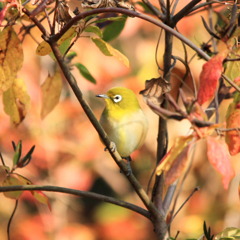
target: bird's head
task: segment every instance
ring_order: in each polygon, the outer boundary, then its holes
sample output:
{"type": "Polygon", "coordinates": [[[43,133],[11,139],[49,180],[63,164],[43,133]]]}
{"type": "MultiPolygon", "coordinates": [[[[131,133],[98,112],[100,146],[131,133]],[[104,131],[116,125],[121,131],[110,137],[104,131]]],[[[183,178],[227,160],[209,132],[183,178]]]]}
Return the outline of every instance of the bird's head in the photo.
{"type": "Polygon", "coordinates": [[[132,90],[122,87],[115,87],[111,89],[105,94],[101,94],[96,96],[104,99],[106,103],[106,108],[109,110],[116,110],[133,111],[139,109],[140,107],[136,96],[132,90]]]}

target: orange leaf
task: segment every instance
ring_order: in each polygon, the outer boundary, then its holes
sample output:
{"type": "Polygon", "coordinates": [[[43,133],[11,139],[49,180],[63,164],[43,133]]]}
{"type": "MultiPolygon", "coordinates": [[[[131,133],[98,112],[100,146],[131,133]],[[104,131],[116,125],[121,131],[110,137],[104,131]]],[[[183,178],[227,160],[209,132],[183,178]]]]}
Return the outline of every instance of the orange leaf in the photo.
{"type": "Polygon", "coordinates": [[[191,144],[190,144],[186,146],[182,151],[175,159],[172,163],[171,168],[166,172],[165,177],[165,181],[166,185],[171,185],[176,180],[180,177],[185,168],[188,158],[188,152],[191,146],[191,144]]]}
{"type": "Polygon", "coordinates": [[[44,204],[47,205],[50,210],[51,210],[51,206],[48,198],[42,191],[34,190],[36,191],[31,191],[32,194],[35,199],[44,204]]]}
{"type": "Polygon", "coordinates": [[[224,189],[228,189],[228,187],[229,183],[234,176],[235,175],[230,162],[230,155],[228,151],[227,146],[225,142],[214,137],[209,136],[206,138],[207,146],[207,156],[209,161],[215,169],[217,171],[222,175],[222,181],[224,189]]]}
{"type": "Polygon", "coordinates": [[[166,174],[165,176],[166,178],[166,184],[170,184],[174,182],[181,174],[185,167],[187,160],[187,154],[189,149],[191,145],[190,143],[193,138],[192,134],[189,136],[181,136],[175,139],[175,141],[172,147],[162,160],[158,166],[156,170],[156,174],[159,175],[163,172],[167,173],[166,174]]]}
{"type": "Polygon", "coordinates": [[[225,57],[226,56],[220,55],[216,55],[203,65],[202,72],[201,71],[199,82],[200,80],[200,87],[199,85],[198,95],[197,100],[198,98],[198,103],[201,105],[207,101],[213,98],[216,91],[218,87],[218,81],[220,77],[223,70],[223,68],[222,63],[225,57]]]}
{"type": "MultiPolygon", "coordinates": [[[[233,130],[226,132],[226,142],[228,146],[230,154],[233,155],[235,155],[240,152],[240,131],[238,130],[233,130]]],[[[240,109],[235,109],[235,110],[231,112],[227,119],[227,128],[231,129],[240,127],[240,109]]]]}

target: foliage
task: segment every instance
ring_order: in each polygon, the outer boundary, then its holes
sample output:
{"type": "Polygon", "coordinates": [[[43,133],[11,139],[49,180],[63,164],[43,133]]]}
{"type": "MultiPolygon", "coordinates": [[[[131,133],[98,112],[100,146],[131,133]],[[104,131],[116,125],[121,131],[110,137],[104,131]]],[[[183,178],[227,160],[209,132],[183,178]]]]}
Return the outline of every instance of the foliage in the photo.
{"type": "MultiPolygon", "coordinates": [[[[227,195],[237,194],[234,176],[238,173],[240,144],[239,23],[239,3],[235,1],[170,1],[149,2],[100,0],[92,1],[51,1],[41,0],[31,1],[1,0],[0,23],[0,91],[2,98],[1,106],[5,113],[1,113],[2,124],[0,133],[1,153],[0,179],[5,198],[13,199],[16,203],[8,224],[8,237],[27,239],[28,234],[26,225],[35,223],[41,239],[47,239],[48,234],[38,227],[46,228],[57,238],[61,236],[72,237],[83,236],[87,239],[162,239],[167,233],[170,239],[188,238],[203,233],[206,239],[237,239],[240,231],[232,226],[223,230],[223,218],[227,218],[228,211],[236,211],[235,206],[228,206],[227,195]],[[146,103],[144,107],[149,116],[149,138],[141,152],[133,153],[134,171],[130,175],[126,165],[117,152],[112,152],[110,143],[93,113],[99,114],[99,107],[91,92],[99,93],[117,84],[124,85],[142,94],[146,103]],[[19,202],[36,200],[51,208],[49,199],[33,182],[67,186],[62,192],[84,197],[81,203],[61,195],[53,196],[53,213],[43,217],[50,223],[52,217],[60,225],[55,229],[54,225],[44,226],[37,215],[31,212],[27,205],[23,207],[23,218],[15,223],[20,230],[9,232],[11,221],[19,202]],[[97,133],[116,164],[106,161],[97,133]],[[131,209],[134,213],[124,210],[116,210],[116,206],[106,209],[101,200],[131,209]],[[62,212],[57,203],[57,198],[66,203],[62,212]],[[222,183],[214,176],[216,172],[221,175],[222,183]],[[32,187],[29,195],[23,193],[28,187],[32,187]],[[13,140],[13,154],[8,144],[13,140]],[[75,224],[66,224],[69,217],[75,224]],[[63,221],[56,220],[58,213],[63,221]],[[100,194],[86,195],[92,191],[100,194]],[[72,96],[76,96],[81,108],[72,96]],[[204,219],[211,223],[208,228],[204,219]],[[183,214],[178,221],[180,209],[183,214]],[[91,197],[89,201],[84,200],[86,196],[91,197]],[[116,172],[117,165],[122,173],[116,172]],[[158,139],[155,146],[152,139],[158,139]],[[145,218],[139,220],[137,214],[145,218]],[[77,214],[71,210],[78,209],[77,214]],[[150,177],[152,171],[155,177],[150,177]]],[[[46,191],[50,191],[47,185],[41,187],[46,191]]]]}

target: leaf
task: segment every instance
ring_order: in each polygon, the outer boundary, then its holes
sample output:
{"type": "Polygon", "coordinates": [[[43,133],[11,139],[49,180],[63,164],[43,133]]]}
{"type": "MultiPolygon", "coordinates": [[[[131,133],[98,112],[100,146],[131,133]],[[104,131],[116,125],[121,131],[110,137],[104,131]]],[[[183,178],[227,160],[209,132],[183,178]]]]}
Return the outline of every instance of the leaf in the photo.
{"type": "Polygon", "coordinates": [[[30,108],[30,98],[27,92],[25,82],[21,79],[14,79],[12,86],[6,91],[3,93],[3,97],[4,111],[10,116],[11,120],[16,126],[22,122],[30,108]]]}
{"type": "Polygon", "coordinates": [[[219,79],[223,70],[223,68],[222,63],[225,57],[225,56],[218,54],[210,59],[208,62],[203,65],[202,71],[200,75],[200,80],[199,78],[200,83],[198,93],[197,99],[199,104],[201,105],[207,101],[212,99],[213,98],[218,87],[219,79]]]}
{"type": "Polygon", "coordinates": [[[42,203],[48,206],[49,210],[51,210],[51,207],[49,199],[43,192],[38,190],[33,190],[35,191],[31,191],[31,193],[35,199],[41,203],[42,203]]]}
{"type": "Polygon", "coordinates": [[[44,83],[41,85],[42,97],[42,104],[41,115],[42,119],[46,117],[55,107],[59,101],[61,93],[62,87],[62,81],[61,74],[58,72],[57,72],[53,75],[55,76],[48,76],[44,83]]]}
{"type": "Polygon", "coordinates": [[[229,238],[232,237],[232,239],[240,239],[240,228],[230,227],[229,227],[225,229],[220,233],[215,236],[215,240],[225,239],[229,237],[229,238]]]}
{"type": "MultiPolygon", "coordinates": [[[[240,151],[240,131],[238,130],[233,130],[225,132],[227,133],[225,137],[227,145],[228,145],[229,151],[231,155],[235,155],[239,153],[240,151]]],[[[234,109],[229,115],[227,119],[227,126],[226,124],[227,129],[236,129],[240,127],[240,105],[239,108],[234,109]]]]}
{"type": "Polygon", "coordinates": [[[180,176],[184,169],[187,161],[187,156],[191,145],[190,143],[193,138],[192,134],[189,136],[181,136],[175,139],[173,146],[171,148],[165,156],[157,167],[156,172],[157,175],[159,175],[163,172],[165,172],[165,176],[166,184],[169,185],[171,184],[180,176]]]}
{"type": "Polygon", "coordinates": [[[84,30],[86,32],[90,32],[95,34],[101,38],[102,38],[102,32],[100,28],[96,26],[92,25],[87,26],[84,30]]]}
{"type": "Polygon", "coordinates": [[[226,143],[224,141],[220,140],[215,137],[208,136],[207,138],[206,136],[207,150],[207,156],[209,161],[216,171],[220,173],[222,176],[222,182],[224,189],[228,189],[229,183],[234,176],[235,175],[230,162],[230,155],[228,151],[226,143]]]}
{"type": "Polygon", "coordinates": [[[83,77],[84,77],[91,82],[95,84],[96,82],[95,78],[94,78],[85,66],[79,63],[76,63],[75,65],[83,77]]]}
{"type": "Polygon", "coordinates": [[[2,166],[1,164],[0,169],[0,185],[2,183],[5,178],[6,178],[8,173],[10,172],[10,168],[6,166],[2,166]]]}
{"type": "Polygon", "coordinates": [[[17,145],[15,151],[13,158],[13,166],[16,166],[18,163],[21,157],[22,149],[22,141],[20,140],[17,145]]]}
{"type": "MultiPolygon", "coordinates": [[[[9,186],[24,185],[31,184],[31,181],[24,177],[20,175],[15,173],[11,173],[11,174],[7,176],[4,180],[2,185],[5,186],[9,186]]],[[[4,192],[4,195],[9,198],[14,199],[18,199],[21,195],[24,192],[22,191],[12,191],[10,192],[4,192]]]]}
{"type": "MultiPolygon", "coordinates": [[[[233,81],[238,77],[240,76],[239,70],[240,68],[240,61],[238,60],[236,61],[228,61],[226,64],[226,69],[225,74],[229,79],[233,81]]],[[[230,55],[230,59],[238,58],[238,57],[240,53],[240,48],[238,48],[234,53],[230,55]]],[[[229,83],[225,81],[226,85],[229,86],[229,83]]]]}
{"type": "Polygon", "coordinates": [[[128,58],[116,49],[114,48],[109,44],[102,39],[98,38],[91,38],[92,40],[104,55],[109,56],[113,56],[117,58],[120,61],[126,66],[129,67],[129,62],[128,58]]]}
{"type": "Polygon", "coordinates": [[[121,21],[127,17],[119,16],[115,16],[117,17],[107,17],[99,18],[96,20],[91,22],[93,25],[93,23],[97,23],[98,27],[100,24],[100,28],[102,27],[101,23],[105,23],[111,21],[121,21]]]}
{"type": "MultiPolygon", "coordinates": [[[[57,45],[62,47],[60,47],[62,53],[67,49],[70,44],[70,43],[72,39],[76,34],[76,28],[77,27],[73,26],[57,41],[57,45]]],[[[42,41],[38,46],[36,50],[36,54],[40,56],[44,56],[49,54],[53,51],[52,50],[50,46],[46,41],[42,41]]]]}
{"type": "Polygon", "coordinates": [[[21,69],[23,61],[23,51],[21,43],[17,35],[11,26],[6,28],[0,32],[0,47],[1,51],[0,58],[0,91],[5,91],[9,89],[13,83],[13,82],[17,75],[17,72],[21,69]]]}
{"type": "Polygon", "coordinates": [[[110,41],[117,37],[121,33],[124,28],[126,21],[127,18],[126,18],[121,21],[115,21],[105,27],[103,33],[103,40],[108,42],[109,41],[110,41]]]}
{"type": "Polygon", "coordinates": [[[30,162],[32,158],[32,154],[35,148],[35,145],[33,145],[26,155],[22,158],[20,160],[17,165],[18,168],[22,168],[29,164],[29,162],[30,162]]]}

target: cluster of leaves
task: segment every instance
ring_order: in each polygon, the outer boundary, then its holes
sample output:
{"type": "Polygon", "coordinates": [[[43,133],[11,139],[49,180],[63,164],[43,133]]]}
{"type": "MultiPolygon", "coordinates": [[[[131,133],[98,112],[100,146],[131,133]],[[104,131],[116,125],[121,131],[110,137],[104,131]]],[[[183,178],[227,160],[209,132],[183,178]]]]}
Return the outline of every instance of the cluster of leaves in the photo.
{"type": "MultiPolygon", "coordinates": [[[[235,176],[230,160],[230,155],[237,155],[240,151],[240,140],[239,135],[240,117],[239,113],[240,93],[236,92],[233,101],[230,105],[226,116],[227,128],[226,136],[224,141],[221,136],[215,136],[215,130],[221,127],[223,125],[204,122],[207,118],[206,114],[200,110],[204,103],[213,99],[218,89],[219,83],[223,69],[223,61],[225,56],[218,54],[210,59],[207,63],[204,64],[200,77],[200,86],[198,92],[197,101],[196,103],[192,101],[190,111],[188,114],[182,113],[178,108],[176,103],[173,103],[177,110],[191,122],[193,127],[194,132],[186,137],[182,136],[178,137],[169,151],[162,160],[156,171],[158,175],[165,171],[166,183],[169,185],[179,178],[182,173],[185,169],[187,161],[191,153],[191,150],[199,141],[204,139],[207,147],[207,158],[217,172],[218,171],[222,176],[222,182],[225,189],[227,189],[231,179],[235,176]],[[200,121],[195,121],[197,119],[200,121]]],[[[190,103],[185,101],[185,106],[188,112],[189,104],[190,103]]],[[[160,108],[156,111],[161,114],[162,112],[160,108]]]]}
{"type": "MultiPolygon", "coordinates": [[[[0,166],[1,178],[2,186],[14,186],[19,185],[17,186],[26,185],[32,185],[32,182],[28,179],[20,174],[16,172],[17,169],[26,167],[29,163],[31,161],[33,152],[34,152],[35,146],[32,146],[25,156],[22,156],[22,141],[19,141],[17,145],[13,142],[12,143],[14,151],[14,154],[12,159],[12,163],[13,163],[11,168],[5,164],[3,157],[1,156],[2,165],[0,166]]],[[[48,197],[43,193],[40,191],[34,190],[36,191],[31,191],[32,196],[39,202],[46,204],[50,209],[50,205],[48,197]]],[[[4,195],[8,198],[18,200],[22,194],[24,192],[22,191],[17,191],[11,192],[4,192],[4,195]]]]}

